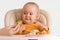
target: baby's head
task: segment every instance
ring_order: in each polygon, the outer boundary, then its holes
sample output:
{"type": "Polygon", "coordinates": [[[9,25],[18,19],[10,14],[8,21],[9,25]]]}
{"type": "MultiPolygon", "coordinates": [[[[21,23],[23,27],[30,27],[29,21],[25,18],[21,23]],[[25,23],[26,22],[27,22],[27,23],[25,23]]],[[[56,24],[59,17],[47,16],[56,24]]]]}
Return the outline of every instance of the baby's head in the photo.
{"type": "Polygon", "coordinates": [[[22,19],[24,23],[28,24],[35,23],[39,18],[39,8],[37,4],[33,2],[29,2],[25,4],[23,8],[22,19]]]}

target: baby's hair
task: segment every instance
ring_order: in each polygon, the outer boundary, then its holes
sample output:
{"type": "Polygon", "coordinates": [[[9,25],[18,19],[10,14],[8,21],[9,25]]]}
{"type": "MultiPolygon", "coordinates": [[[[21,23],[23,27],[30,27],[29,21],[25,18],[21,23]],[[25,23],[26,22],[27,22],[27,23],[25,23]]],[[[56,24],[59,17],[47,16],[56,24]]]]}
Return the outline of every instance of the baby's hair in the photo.
{"type": "Polygon", "coordinates": [[[28,4],[34,5],[39,8],[39,7],[36,3],[32,2],[29,2],[27,3],[23,6],[30,5],[28,4]]]}
{"type": "Polygon", "coordinates": [[[39,5],[38,7],[37,3],[33,2],[29,2],[27,3],[22,7],[24,8],[26,6],[30,4],[31,5],[33,5],[37,7],[39,11],[39,5]]]}

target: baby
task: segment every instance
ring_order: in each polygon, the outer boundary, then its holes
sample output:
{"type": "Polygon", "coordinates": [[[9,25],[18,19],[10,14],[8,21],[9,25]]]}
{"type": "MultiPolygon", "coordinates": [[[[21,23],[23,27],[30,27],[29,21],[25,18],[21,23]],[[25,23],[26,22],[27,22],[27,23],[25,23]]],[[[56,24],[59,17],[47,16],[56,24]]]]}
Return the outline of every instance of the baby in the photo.
{"type": "Polygon", "coordinates": [[[10,30],[9,31],[11,35],[15,35],[19,34],[20,35],[31,34],[48,34],[49,32],[49,27],[43,24],[38,21],[40,17],[39,10],[39,8],[37,4],[32,2],[28,2],[30,3],[26,3],[23,8],[22,10],[23,12],[21,15],[21,19],[16,22],[19,23],[15,26],[13,26],[9,28],[10,30]],[[35,33],[33,33],[33,32],[34,32],[35,33]]]}

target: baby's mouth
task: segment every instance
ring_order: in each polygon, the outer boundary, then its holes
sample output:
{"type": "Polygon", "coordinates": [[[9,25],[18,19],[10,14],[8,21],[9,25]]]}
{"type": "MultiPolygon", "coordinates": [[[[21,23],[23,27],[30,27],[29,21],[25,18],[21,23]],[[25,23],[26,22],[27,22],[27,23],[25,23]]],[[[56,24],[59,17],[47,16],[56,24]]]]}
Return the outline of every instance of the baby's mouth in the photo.
{"type": "Polygon", "coordinates": [[[27,22],[31,22],[31,20],[30,19],[26,19],[27,22]]]}
{"type": "Polygon", "coordinates": [[[25,20],[29,20],[31,19],[27,19],[25,20]]]}
{"type": "Polygon", "coordinates": [[[30,19],[26,19],[26,21],[30,21],[30,19]]]}
{"type": "Polygon", "coordinates": [[[26,18],[26,20],[30,20],[30,18],[26,18]]]}

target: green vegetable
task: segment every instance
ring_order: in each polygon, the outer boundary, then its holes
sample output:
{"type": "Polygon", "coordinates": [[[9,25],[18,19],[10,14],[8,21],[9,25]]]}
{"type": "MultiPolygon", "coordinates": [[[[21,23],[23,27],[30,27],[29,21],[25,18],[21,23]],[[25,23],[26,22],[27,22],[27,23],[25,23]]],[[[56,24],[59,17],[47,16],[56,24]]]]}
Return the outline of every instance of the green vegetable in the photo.
{"type": "Polygon", "coordinates": [[[18,20],[17,22],[18,24],[22,24],[22,20],[18,20]]]}
{"type": "Polygon", "coordinates": [[[36,34],[41,34],[41,32],[36,32],[36,34]]]}

